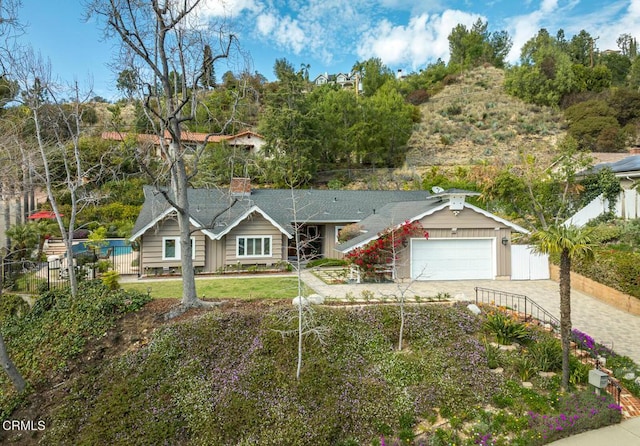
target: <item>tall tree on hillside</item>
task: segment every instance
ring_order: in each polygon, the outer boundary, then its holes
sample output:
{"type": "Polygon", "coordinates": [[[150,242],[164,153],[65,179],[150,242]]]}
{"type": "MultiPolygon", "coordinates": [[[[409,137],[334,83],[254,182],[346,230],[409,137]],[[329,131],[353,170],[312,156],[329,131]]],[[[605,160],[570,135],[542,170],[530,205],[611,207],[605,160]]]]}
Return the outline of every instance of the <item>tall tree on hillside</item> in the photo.
{"type": "Polygon", "coordinates": [[[137,89],[138,82],[138,75],[135,69],[125,69],[119,72],[116,84],[116,88],[124,94],[129,98],[133,97],[137,89]]]}
{"type": "Polygon", "coordinates": [[[593,258],[593,249],[589,230],[572,226],[556,225],[544,230],[535,231],[531,236],[530,241],[537,252],[546,254],[559,255],[560,261],[560,278],[559,282],[560,294],[560,325],[562,349],[562,387],[567,392],[569,384],[569,367],[571,328],[571,285],[570,276],[572,260],[577,259],[589,260],[593,258]]]}
{"type": "Polygon", "coordinates": [[[366,99],[363,105],[366,115],[366,136],[365,143],[359,147],[359,155],[362,162],[369,165],[384,167],[397,167],[403,162],[407,142],[411,135],[413,124],[414,113],[416,107],[407,103],[391,83],[386,83],[371,97],[366,99]]]}
{"type": "Polygon", "coordinates": [[[334,169],[338,166],[350,167],[353,161],[352,157],[354,145],[356,138],[355,132],[359,118],[359,111],[362,101],[353,92],[343,89],[323,88],[316,88],[311,93],[312,101],[315,105],[314,109],[317,120],[318,133],[321,140],[320,155],[319,160],[323,168],[334,169]]]}
{"type": "Polygon", "coordinates": [[[587,31],[581,30],[578,34],[574,35],[569,42],[567,50],[571,58],[573,63],[582,65],[586,67],[593,67],[596,53],[595,40],[587,31]]]}
{"type": "Polygon", "coordinates": [[[192,257],[190,210],[187,194],[190,176],[197,172],[197,162],[208,139],[197,150],[190,159],[183,143],[184,124],[194,119],[200,97],[199,92],[202,78],[207,74],[202,68],[205,44],[219,49],[211,59],[211,64],[228,57],[236,38],[228,32],[223,22],[214,23],[203,15],[206,10],[204,0],[174,0],[142,2],[134,0],[92,0],[87,5],[87,17],[96,17],[103,23],[106,36],[117,38],[122,44],[121,60],[127,68],[142,67],[138,71],[139,78],[138,91],[142,98],[145,114],[155,133],[159,136],[163,165],[159,173],[154,171],[156,191],[163,195],[176,211],[180,230],[180,255],[182,266],[183,294],[181,304],[182,309],[205,305],[197,298],[192,257]],[[189,159],[194,160],[190,170],[186,167],[189,159]],[[163,137],[169,134],[169,142],[163,137]]]}
{"type": "Polygon", "coordinates": [[[382,87],[386,82],[394,79],[393,73],[387,66],[383,64],[381,59],[377,58],[371,58],[362,62],[356,62],[352,68],[352,73],[359,76],[362,87],[362,92],[365,97],[370,97],[374,95],[378,89],[382,87]]]}
{"type": "Polygon", "coordinates": [[[507,55],[512,45],[512,41],[506,31],[498,31],[492,33],[488,31],[488,23],[478,19],[469,30],[464,24],[459,24],[453,29],[448,37],[450,54],[450,63],[456,64],[463,68],[472,68],[487,63],[491,64],[497,67],[503,67],[507,55]]]}
{"type": "Polygon", "coordinates": [[[215,75],[215,71],[213,61],[214,61],[211,46],[205,43],[204,50],[202,68],[202,73],[201,84],[205,89],[209,89],[215,87],[216,82],[215,75]]]}
{"type": "Polygon", "coordinates": [[[576,83],[570,56],[560,47],[555,39],[551,37],[546,29],[541,29],[538,34],[526,42],[521,51],[520,64],[507,70],[505,77],[505,88],[508,93],[524,100],[541,105],[558,105],[565,95],[576,91],[576,83]]]}
{"type": "Polygon", "coordinates": [[[298,187],[309,182],[315,173],[321,142],[317,136],[316,128],[317,123],[312,110],[315,105],[311,99],[316,96],[310,96],[306,91],[307,84],[303,73],[295,70],[292,64],[285,59],[277,59],[274,65],[274,72],[278,79],[276,87],[267,97],[265,110],[261,118],[260,133],[264,135],[266,140],[266,150],[272,157],[266,161],[267,167],[266,171],[267,179],[281,186],[298,187]]]}
{"type": "Polygon", "coordinates": [[[616,42],[622,53],[622,55],[627,57],[631,59],[635,58],[638,54],[637,39],[630,34],[624,33],[619,36],[616,42]]]}

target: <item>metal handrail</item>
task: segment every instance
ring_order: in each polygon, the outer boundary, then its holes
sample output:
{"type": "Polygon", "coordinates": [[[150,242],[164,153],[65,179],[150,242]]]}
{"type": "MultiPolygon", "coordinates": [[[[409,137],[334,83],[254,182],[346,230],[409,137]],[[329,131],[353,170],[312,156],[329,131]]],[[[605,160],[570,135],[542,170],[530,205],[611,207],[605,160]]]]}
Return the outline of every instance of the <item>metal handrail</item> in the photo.
{"type": "Polygon", "coordinates": [[[490,304],[501,307],[505,307],[517,312],[518,314],[523,316],[525,320],[534,319],[539,321],[544,324],[549,324],[555,332],[559,330],[560,320],[534,301],[525,295],[518,294],[480,287],[475,287],[476,299],[476,304],[481,303],[490,304]]]}
{"type": "MultiPolygon", "coordinates": [[[[525,320],[529,318],[536,319],[544,324],[549,324],[555,331],[559,331],[560,322],[557,318],[531,299],[524,295],[479,287],[475,287],[476,297],[476,304],[481,303],[486,303],[501,307],[505,307],[524,316],[525,320]]],[[[622,388],[616,380],[610,377],[606,391],[612,395],[616,401],[617,405],[621,405],[621,398],[622,388]]],[[[596,358],[595,365],[596,369],[601,369],[601,363],[596,358]]]]}

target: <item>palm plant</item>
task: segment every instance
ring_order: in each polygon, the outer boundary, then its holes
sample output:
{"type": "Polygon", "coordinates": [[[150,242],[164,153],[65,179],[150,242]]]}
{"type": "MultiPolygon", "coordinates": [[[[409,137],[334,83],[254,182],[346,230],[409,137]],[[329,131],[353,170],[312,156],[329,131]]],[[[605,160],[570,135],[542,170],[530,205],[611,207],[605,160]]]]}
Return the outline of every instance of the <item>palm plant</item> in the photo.
{"type": "Polygon", "coordinates": [[[594,256],[593,247],[591,239],[591,230],[570,226],[559,225],[536,231],[531,235],[530,242],[537,252],[546,254],[559,255],[560,261],[559,285],[560,291],[560,321],[562,352],[562,388],[568,391],[570,372],[569,358],[570,350],[571,328],[571,292],[570,275],[572,259],[592,260],[594,256]]]}
{"type": "Polygon", "coordinates": [[[11,239],[12,245],[11,253],[14,253],[14,260],[19,260],[29,258],[33,250],[37,247],[38,239],[38,233],[33,223],[27,223],[25,224],[17,224],[12,226],[6,230],[6,235],[11,239]]]}

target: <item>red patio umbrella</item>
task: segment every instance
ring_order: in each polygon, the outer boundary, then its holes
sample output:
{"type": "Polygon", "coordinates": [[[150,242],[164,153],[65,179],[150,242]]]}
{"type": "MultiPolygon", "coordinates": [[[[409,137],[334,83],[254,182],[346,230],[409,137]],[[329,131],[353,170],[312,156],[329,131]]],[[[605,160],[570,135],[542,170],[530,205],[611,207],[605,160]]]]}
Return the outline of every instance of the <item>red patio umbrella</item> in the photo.
{"type": "MultiPolygon", "coordinates": [[[[53,211],[45,210],[40,210],[28,216],[28,219],[32,220],[45,219],[55,219],[56,217],[55,213],[53,211]]],[[[63,213],[59,215],[63,216],[63,213]]]]}

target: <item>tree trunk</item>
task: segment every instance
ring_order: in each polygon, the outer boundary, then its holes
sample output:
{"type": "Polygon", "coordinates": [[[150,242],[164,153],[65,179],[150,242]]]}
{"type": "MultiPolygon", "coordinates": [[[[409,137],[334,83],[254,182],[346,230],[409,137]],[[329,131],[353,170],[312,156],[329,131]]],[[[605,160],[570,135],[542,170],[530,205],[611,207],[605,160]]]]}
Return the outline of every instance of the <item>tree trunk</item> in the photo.
{"type": "Polygon", "coordinates": [[[569,380],[569,368],[571,325],[570,276],[570,265],[571,265],[569,253],[568,249],[563,249],[560,259],[560,323],[561,333],[562,355],[562,388],[568,392],[569,380]]]}
{"type": "Polygon", "coordinates": [[[24,379],[20,373],[11,360],[7,352],[1,332],[0,335],[0,363],[8,375],[19,394],[26,388],[26,383],[24,379]]]}
{"type": "Polygon", "coordinates": [[[400,304],[400,328],[399,332],[398,351],[402,351],[403,341],[403,335],[405,322],[405,318],[404,299],[405,298],[404,294],[401,295],[400,304]]]}
{"type": "MultiPolygon", "coordinates": [[[[3,189],[3,193],[2,197],[4,214],[4,228],[6,232],[11,226],[10,215],[11,211],[10,200],[7,195],[4,191],[6,191],[6,186],[1,189],[3,189]]],[[[7,236],[5,231],[5,248],[8,253],[11,249],[11,239],[7,236]]]]}
{"type": "Polygon", "coordinates": [[[177,207],[177,212],[180,234],[180,241],[183,291],[182,302],[182,306],[186,308],[197,306],[199,302],[197,295],[195,283],[195,273],[193,265],[191,238],[190,218],[188,196],[188,184],[186,171],[183,157],[177,152],[181,149],[172,141],[170,149],[170,153],[175,156],[175,162],[171,169],[172,177],[171,185],[177,207]]]}
{"type": "Polygon", "coordinates": [[[294,211],[295,238],[296,248],[297,285],[298,308],[298,340],[297,355],[298,353],[296,372],[296,379],[299,380],[300,378],[302,364],[303,342],[303,319],[304,315],[303,308],[303,299],[301,269],[301,262],[302,250],[300,244],[300,232],[297,221],[297,217],[295,205],[295,198],[292,192],[292,203],[294,211]]]}

